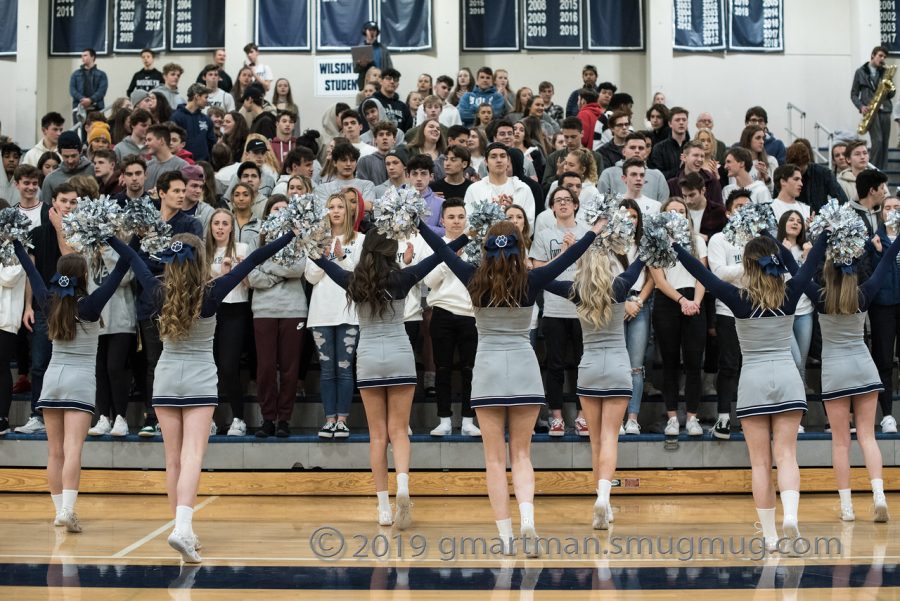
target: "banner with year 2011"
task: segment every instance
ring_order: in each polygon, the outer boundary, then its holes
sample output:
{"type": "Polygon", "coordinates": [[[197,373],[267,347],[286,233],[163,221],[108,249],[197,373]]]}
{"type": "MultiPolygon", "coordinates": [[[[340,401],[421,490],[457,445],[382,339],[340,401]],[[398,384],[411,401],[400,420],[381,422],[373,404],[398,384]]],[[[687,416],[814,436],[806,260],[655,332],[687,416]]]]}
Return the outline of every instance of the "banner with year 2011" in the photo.
{"type": "Polygon", "coordinates": [[[170,50],[175,51],[207,51],[225,47],[225,0],[171,0],[172,8],[170,50]]]}
{"type": "Polygon", "coordinates": [[[579,50],[583,47],[582,38],[583,24],[581,0],[524,0],[524,48],[530,50],[579,50]]]}
{"type": "Polygon", "coordinates": [[[519,5],[518,0],[461,0],[462,22],[462,51],[519,51],[519,5]]]}
{"type": "Polygon", "coordinates": [[[730,6],[729,17],[729,40],[728,47],[730,51],[751,52],[784,52],[783,0],[729,0],[730,6]]]}
{"type": "Polygon", "coordinates": [[[674,35],[673,48],[678,51],[691,52],[707,52],[725,50],[725,21],[724,0],[673,0],[673,29],[674,35]]]}
{"type": "Polygon", "coordinates": [[[139,53],[142,49],[148,48],[157,52],[166,49],[166,0],[115,0],[115,7],[114,24],[115,22],[113,52],[132,53],[139,53]]]}
{"type": "Polygon", "coordinates": [[[85,48],[92,48],[99,54],[104,55],[108,53],[108,0],[53,0],[51,4],[50,56],[79,56],[85,48]]]}

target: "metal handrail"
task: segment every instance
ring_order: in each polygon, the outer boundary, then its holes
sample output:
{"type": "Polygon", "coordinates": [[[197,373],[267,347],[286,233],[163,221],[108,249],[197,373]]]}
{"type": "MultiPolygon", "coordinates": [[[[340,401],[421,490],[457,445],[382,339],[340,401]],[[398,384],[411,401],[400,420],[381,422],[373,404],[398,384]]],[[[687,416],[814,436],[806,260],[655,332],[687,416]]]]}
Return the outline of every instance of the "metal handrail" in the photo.
{"type": "Polygon", "coordinates": [[[818,163],[823,162],[828,166],[829,170],[833,170],[832,152],[835,139],[835,133],[816,120],[814,125],[815,137],[815,142],[813,146],[814,160],[818,163]],[[820,152],[821,144],[821,140],[820,135],[824,135],[827,143],[828,153],[826,157],[820,152]]]}
{"type": "Polygon", "coordinates": [[[791,142],[799,137],[805,138],[805,128],[806,112],[795,104],[788,102],[786,107],[788,112],[787,119],[788,124],[786,130],[789,136],[791,142]],[[800,131],[799,135],[793,130],[793,117],[795,112],[798,114],[800,122],[800,131]]]}

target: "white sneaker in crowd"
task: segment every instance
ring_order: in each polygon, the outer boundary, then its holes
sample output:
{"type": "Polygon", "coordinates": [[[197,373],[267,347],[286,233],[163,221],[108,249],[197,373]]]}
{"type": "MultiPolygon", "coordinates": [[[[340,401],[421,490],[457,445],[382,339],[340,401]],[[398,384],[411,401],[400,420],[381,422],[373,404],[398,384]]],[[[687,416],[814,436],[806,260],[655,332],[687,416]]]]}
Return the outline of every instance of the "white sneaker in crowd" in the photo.
{"type": "MultiPolygon", "coordinates": [[[[897,423],[894,417],[890,415],[883,417],[881,423],[882,433],[897,433],[897,423]]],[[[18,433],[19,429],[16,430],[18,433]]]]}
{"type": "Polygon", "coordinates": [[[677,416],[668,419],[667,423],[664,430],[664,434],[667,436],[676,436],[679,434],[680,430],[679,422],[677,416]]]}
{"type": "Polygon", "coordinates": [[[633,419],[628,419],[625,425],[624,433],[628,435],[640,435],[641,431],[639,423],[633,419]]]}
{"type": "Polygon", "coordinates": [[[465,436],[477,437],[481,437],[481,432],[479,428],[475,425],[473,418],[465,418],[465,416],[462,420],[461,430],[461,434],[465,436]]]}
{"type": "Polygon", "coordinates": [[[245,421],[238,418],[234,418],[232,423],[227,433],[227,436],[246,436],[247,431],[247,427],[245,421]]]}
{"type": "Polygon", "coordinates": [[[704,432],[702,427],[697,417],[693,416],[687,419],[686,427],[687,433],[691,436],[702,436],[704,432]]]}
{"type": "Polygon", "coordinates": [[[209,435],[212,436],[216,435],[218,431],[218,428],[214,420],[211,420],[209,435]]]}
{"type": "Polygon", "coordinates": [[[129,435],[129,431],[127,422],[123,416],[119,415],[116,418],[112,428],[109,433],[113,436],[119,437],[123,437],[129,435]]]}
{"type": "Polygon", "coordinates": [[[452,434],[452,426],[450,420],[442,420],[434,429],[430,431],[430,435],[435,436],[446,436],[452,434]]]}
{"type": "Polygon", "coordinates": [[[39,417],[30,417],[28,421],[22,426],[15,428],[15,432],[21,434],[34,434],[47,432],[43,420],[39,417]]]}
{"type": "Polygon", "coordinates": [[[101,415],[98,419],[97,423],[93,427],[88,430],[88,435],[93,436],[100,436],[109,434],[111,431],[111,426],[109,420],[105,415],[101,415]]]}

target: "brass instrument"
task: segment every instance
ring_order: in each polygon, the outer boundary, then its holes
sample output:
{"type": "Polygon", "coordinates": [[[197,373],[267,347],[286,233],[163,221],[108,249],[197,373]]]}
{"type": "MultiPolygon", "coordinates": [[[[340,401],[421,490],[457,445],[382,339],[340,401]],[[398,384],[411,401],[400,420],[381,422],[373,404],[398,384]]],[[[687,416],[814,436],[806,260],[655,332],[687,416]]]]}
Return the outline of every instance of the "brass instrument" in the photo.
{"type": "Polygon", "coordinates": [[[897,68],[896,64],[886,66],[885,73],[878,86],[874,95],[869,104],[869,109],[864,116],[857,129],[858,135],[864,135],[869,130],[872,120],[877,113],[882,102],[886,94],[894,91],[896,87],[893,81],[897,68]]]}

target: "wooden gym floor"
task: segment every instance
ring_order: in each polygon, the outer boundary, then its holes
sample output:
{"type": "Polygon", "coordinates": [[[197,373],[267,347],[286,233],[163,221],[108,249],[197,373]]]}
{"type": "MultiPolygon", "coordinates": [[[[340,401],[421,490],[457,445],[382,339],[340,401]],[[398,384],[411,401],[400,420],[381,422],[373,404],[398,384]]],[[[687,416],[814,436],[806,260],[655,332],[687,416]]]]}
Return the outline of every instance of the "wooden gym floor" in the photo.
{"type": "MultiPolygon", "coordinates": [[[[857,522],[839,522],[837,494],[803,494],[800,508],[801,532],[811,547],[807,554],[794,558],[779,554],[761,559],[754,506],[749,495],[613,495],[615,521],[608,533],[591,530],[592,496],[541,496],[535,501],[538,532],[550,550],[539,561],[495,556],[490,548],[497,529],[486,497],[414,497],[413,526],[404,533],[376,526],[374,497],[207,496],[199,498],[193,524],[204,545],[202,567],[183,566],[165,541],[172,525],[168,504],[162,495],[81,494],[76,507],[85,532],[68,535],[51,525],[52,504],[47,494],[0,494],[0,599],[180,600],[283,599],[392,599],[685,599],[803,599],[900,598],[900,527],[896,522],[873,524],[869,493],[854,494],[857,522]]],[[[900,518],[900,493],[888,493],[889,505],[900,518]]],[[[513,524],[519,520],[513,502],[513,524]]]]}

